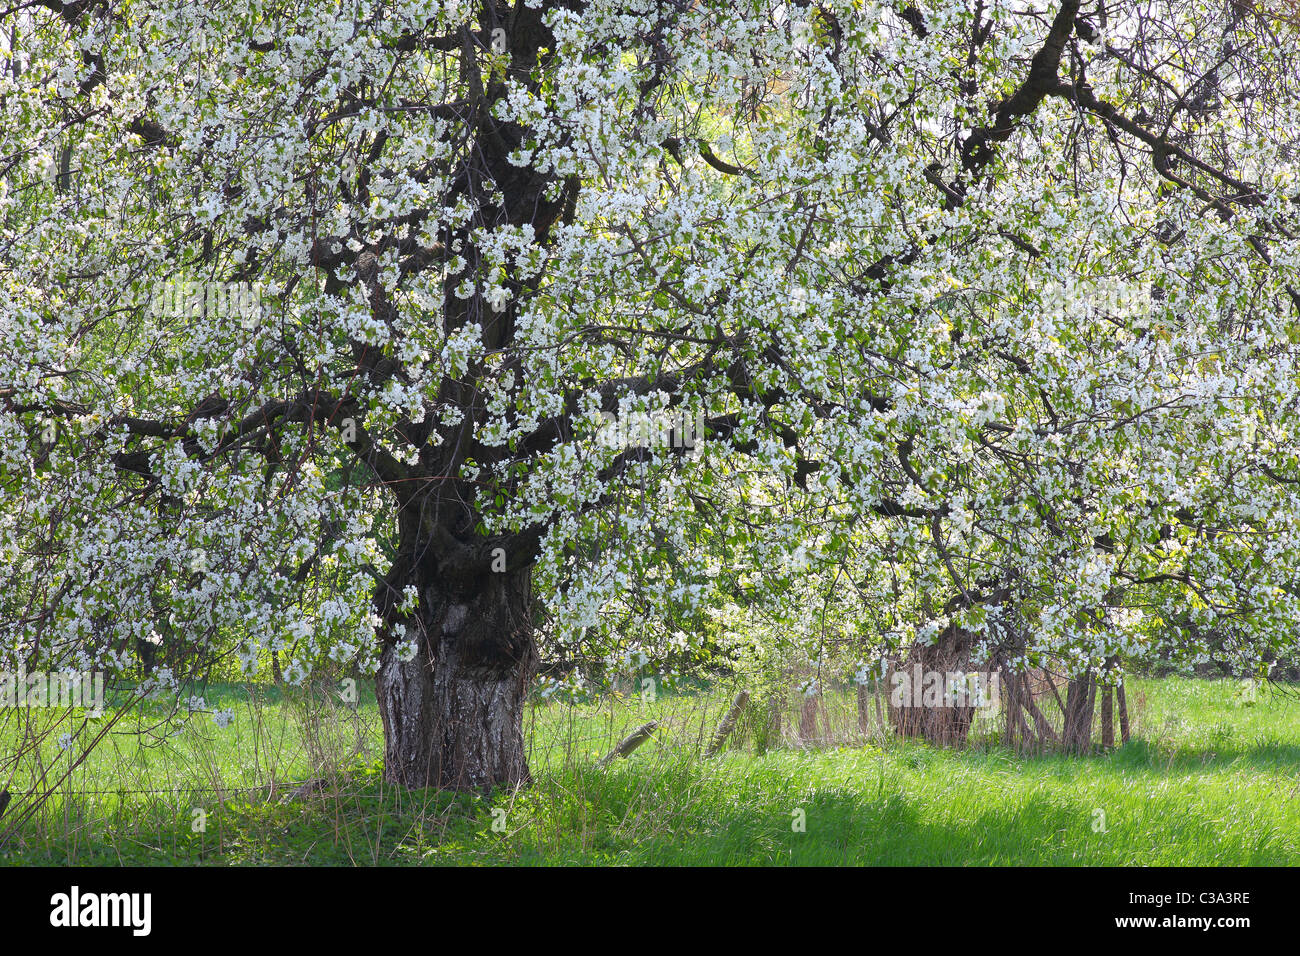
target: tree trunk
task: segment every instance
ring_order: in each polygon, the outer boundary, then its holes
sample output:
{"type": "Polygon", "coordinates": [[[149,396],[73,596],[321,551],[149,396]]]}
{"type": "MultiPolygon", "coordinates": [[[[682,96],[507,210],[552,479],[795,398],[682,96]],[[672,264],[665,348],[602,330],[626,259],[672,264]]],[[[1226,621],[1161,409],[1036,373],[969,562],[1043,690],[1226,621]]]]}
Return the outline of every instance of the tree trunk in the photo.
{"type": "Polygon", "coordinates": [[[1068,686],[1064,712],[1064,723],[1062,733],[1062,744],[1065,751],[1083,755],[1090,750],[1096,686],[1095,679],[1091,671],[1086,671],[1081,675],[1071,678],[1068,686]]]}
{"type": "Polygon", "coordinates": [[[1004,665],[1002,669],[1002,699],[1005,705],[1003,741],[1008,746],[1013,746],[1021,752],[1040,752],[1050,745],[1060,744],[1059,738],[1051,723],[1035,702],[1036,693],[1033,679],[1037,679],[1040,685],[1051,682],[1051,675],[1041,675],[1035,671],[1021,672],[1004,665]]]}
{"type": "Polygon", "coordinates": [[[886,691],[889,695],[888,718],[899,736],[921,738],[932,744],[943,746],[961,746],[965,744],[976,709],[963,701],[946,700],[946,675],[969,670],[973,641],[970,633],[951,626],[940,633],[935,644],[913,644],[907,659],[898,667],[891,665],[886,680],[886,691]]]}
{"type": "Polygon", "coordinates": [[[1116,690],[1116,696],[1118,713],[1121,731],[1121,745],[1129,743],[1130,732],[1126,700],[1125,688],[1122,679],[1116,690]]]}
{"type": "Polygon", "coordinates": [[[415,624],[418,651],[409,661],[402,661],[391,644],[384,650],[377,678],[377,695],[385,732],[385,780],[408,788],[433,787],[462,791],[484,791],[499,786],[517,787],[530,781],[523,732],[524,702],[538,663],[530,614],[531,584],[527,569],[489,574],[475,582],[476,587],[450,592],[431,585],[422,590],[421,606],[415,624]]]}
{"type": "MultiPolygon", "coordinates": [[[[1038,745],[1040,749],[1048,744],[1056,745],[1060,743],[1060,739],[1057,735],[1052,724],[1042,712],[1035,702],[1035,690],[1029,674],[1021,676],[1024,693],[1024,703],[1032,718],[1038,735],[1038,745]]],[[[1054,696],[1059,700],[1059,694],[1056,694],[1054,679],[1050,674],[1040,671],[1038,684],[1040,689],[1045,685],[1052,689],[1054,696]]],[[[1061,704],[1063,713],[1065,707],[1061,704]]]]}
{"type": "Polygon", "coordinates": [[[806,747],[816,744],[818,740],[818,726],[817,722],[818,696],[803,695],[801,702],[799,734],[801,744],[806,747]]]}
{"type": "Polygon", "coordinates": [[[1114,744],[1113,708],[1112,702],[1113,688],[1107,685],[1103,690],[1101,721],[1102,745],[1107,748],[1113,748],[1114,744]]]}
{"type": "Polygon", "coordinates": [[[879,732],[883,735],[886,724],[884,714],[882,710],[881,693],[878,679],[873,677],[871,695],[874,701],[876,720],[879,732]]]}
{"type": "Polygon", "coordinates": [[[149,641],[142,639],[137,639],[136,646],[141,664],[144,677],[149,677],[153,672],[156,665],[157,653],[157,647],[149,641]]]}
{"type": "Polygon", "coordinates": [[[782,742],[783,728],[782,712],[783,698],[779,693],[772,692],[768,700],[766,733],[762,748],[763,752],[775,746],[780,746],[782,742]]]}

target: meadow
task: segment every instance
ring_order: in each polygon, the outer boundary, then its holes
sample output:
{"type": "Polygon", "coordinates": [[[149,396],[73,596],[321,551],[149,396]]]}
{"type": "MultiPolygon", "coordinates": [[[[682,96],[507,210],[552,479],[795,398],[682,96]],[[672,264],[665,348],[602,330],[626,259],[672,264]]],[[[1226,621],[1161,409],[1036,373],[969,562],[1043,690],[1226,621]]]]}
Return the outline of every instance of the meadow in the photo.
{"type": "MultiPolygon", "coordinates": [[[[984,731],[963,751],[937,749],[857,725],[849,692],[827,696],[823,741],[762,740],[743,725],[717,757],[701,755],[730,700],[729,688],[697,686],[651,700],[614,694],[583,704],[537,701],[526,720],[534,784],[520,791],[479,796],[397,790],[382,781],[382,731],[373,696],[349,707],[323,693],[283,692],[274,686],[230,684],[203,688],[204,709],[231,712],[224,728],[205,712],[169,731],[147,706],[128,713],[40,807],[24,804],[22,779],[6,784],[16,795],[0,825],[0,865],[236,864],[440,865],[445,864],[794,865],[1291,865],[1300,864],[1300,701],[1290,685],[1265,686],[1252,701],[1236,682],[1172,678],[1129,681],[1134,736],[1123,747],[1083,757],[1015,754],[984,731]],[[652,719],[660,722],[654,737],[628,757],[598,768],[598,760],[632,729],[652,719]]],[[[46,780],[57,780],[68,755],[50,733],[38,761],[46,780]]]]}

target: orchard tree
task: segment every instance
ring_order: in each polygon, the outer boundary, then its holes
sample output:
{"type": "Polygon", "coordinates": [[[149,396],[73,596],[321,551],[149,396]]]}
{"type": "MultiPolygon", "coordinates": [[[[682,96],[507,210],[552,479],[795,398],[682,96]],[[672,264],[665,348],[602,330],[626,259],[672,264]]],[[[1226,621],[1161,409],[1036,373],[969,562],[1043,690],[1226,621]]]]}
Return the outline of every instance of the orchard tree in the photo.
{"type": "Polygon", "coordinates": [[[766,605],[792,628],[812,625],[807,583],[849,590],[877,640],[938,669],[986,658],[1010,668],[1048,659],[1085,678],[1162,634],[1197,652],[1211,632],[1249,667],[1292,640],[1299,614],[1300,445],[1296,438],[1297,78],[1286,21],[1236,0],[785,2],[770,0],[331,0],[293,5],[269,1],[31,0],[2,13],[9,66],[0,82],[0,554],[0,663],[133,670],[145,645],[184,649],[144,684],[161,693],[186,675],[176,661],[281,654],[286,681],[301,682],[331,659],[375,673],[390,781],[469,790],[528,780],[521,716],[538,667],[538,625],[558,648],[594,639],[611,608],[683,608],[669,641],[688,649],[733,609],[766,605]]]}

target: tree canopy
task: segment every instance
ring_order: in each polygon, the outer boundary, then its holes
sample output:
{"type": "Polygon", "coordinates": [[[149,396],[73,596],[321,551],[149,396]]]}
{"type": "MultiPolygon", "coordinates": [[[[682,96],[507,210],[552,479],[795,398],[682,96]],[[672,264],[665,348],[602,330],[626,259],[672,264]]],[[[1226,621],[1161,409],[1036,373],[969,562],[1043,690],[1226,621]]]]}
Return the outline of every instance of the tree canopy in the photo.
{"type": "MultiPolygon", "coordinates": [[[[471,710],[437,682],[439,660],[471,679],[530,683],[537,626],[550,646],[604,655],[687,651],[723,631],[819,634],[828,615],[864,640],[899,647],[958,632],[976,651],[1088,670],[1166,639],[1196,656],[1212,638],[1249,669],[1292,645],[1300,611],[1300,442],[1297,435],[1297,82],[1292,26],[1269,10],[1236,0],[785,2],[770,0],[346,0],[308,3],[37,0],[4,12],[9,38],[0,102],[0,661],[130,671],[144,642],[174,641],[202,659],[285,651],[290,682],[333,659],[379,674],[391,736],[401,714],[448,742],[471,710]],[[403,690],[444,697],[430,731],[403,690]],[[668,610],[671,622],[652,638],[638,621],[668,610]]],[[[478,783],[527,775],[515,765],[470,774],[478,783]]],[[[157,689],[180,677],[172,664],[149,677],[157,689]]]]}

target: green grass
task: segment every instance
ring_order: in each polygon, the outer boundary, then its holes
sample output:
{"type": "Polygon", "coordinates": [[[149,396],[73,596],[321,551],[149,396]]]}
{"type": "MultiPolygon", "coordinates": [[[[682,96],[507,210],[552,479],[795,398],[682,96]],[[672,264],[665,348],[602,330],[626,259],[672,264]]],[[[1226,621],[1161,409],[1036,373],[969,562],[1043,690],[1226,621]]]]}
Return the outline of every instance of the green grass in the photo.
{"type": "MultiPolygon", "coordinates": [[[[535,782],[529,789],[483,797],[396,791],[380,779],[378,718],[371,698],[354,711],[321,700],[232,686],[204,693],[210,705],[235,709],[235,722],[220,730],[207,718],[158,743],[139,733],[157,713],[132,713],[38,812],[8,834],[0,858],[6,864],[685,864],[845,864],[1216,865],[1300,863],[1300,700],[1266,689],[1251,706],[1234,683],[1170,678],[1129,683],[1135,738],[1115,752],[1082,758],[1016,756],[985,739],[963,752],[877,737],[814,751],[780,746],[758,755],[748,745],[707,761],[697,753],[728,702],[722,691],[579,706],[537,705],[527,721],[535,782]],[[630,728],[653,717],[663,720],[663,732],[631,757],[601,772],[594,761],[630,728]],[[323,774],[329,779],[324,793],[285,801],[286,785],[323,774]],[[207,811],[206,831],[192,830],[195,809],[207,811]]],[[[55,769],[68,756],[47,740],[41,759],[55,769]]],[[[847,694],[833,705],[850,716],[847,694]]]]}

